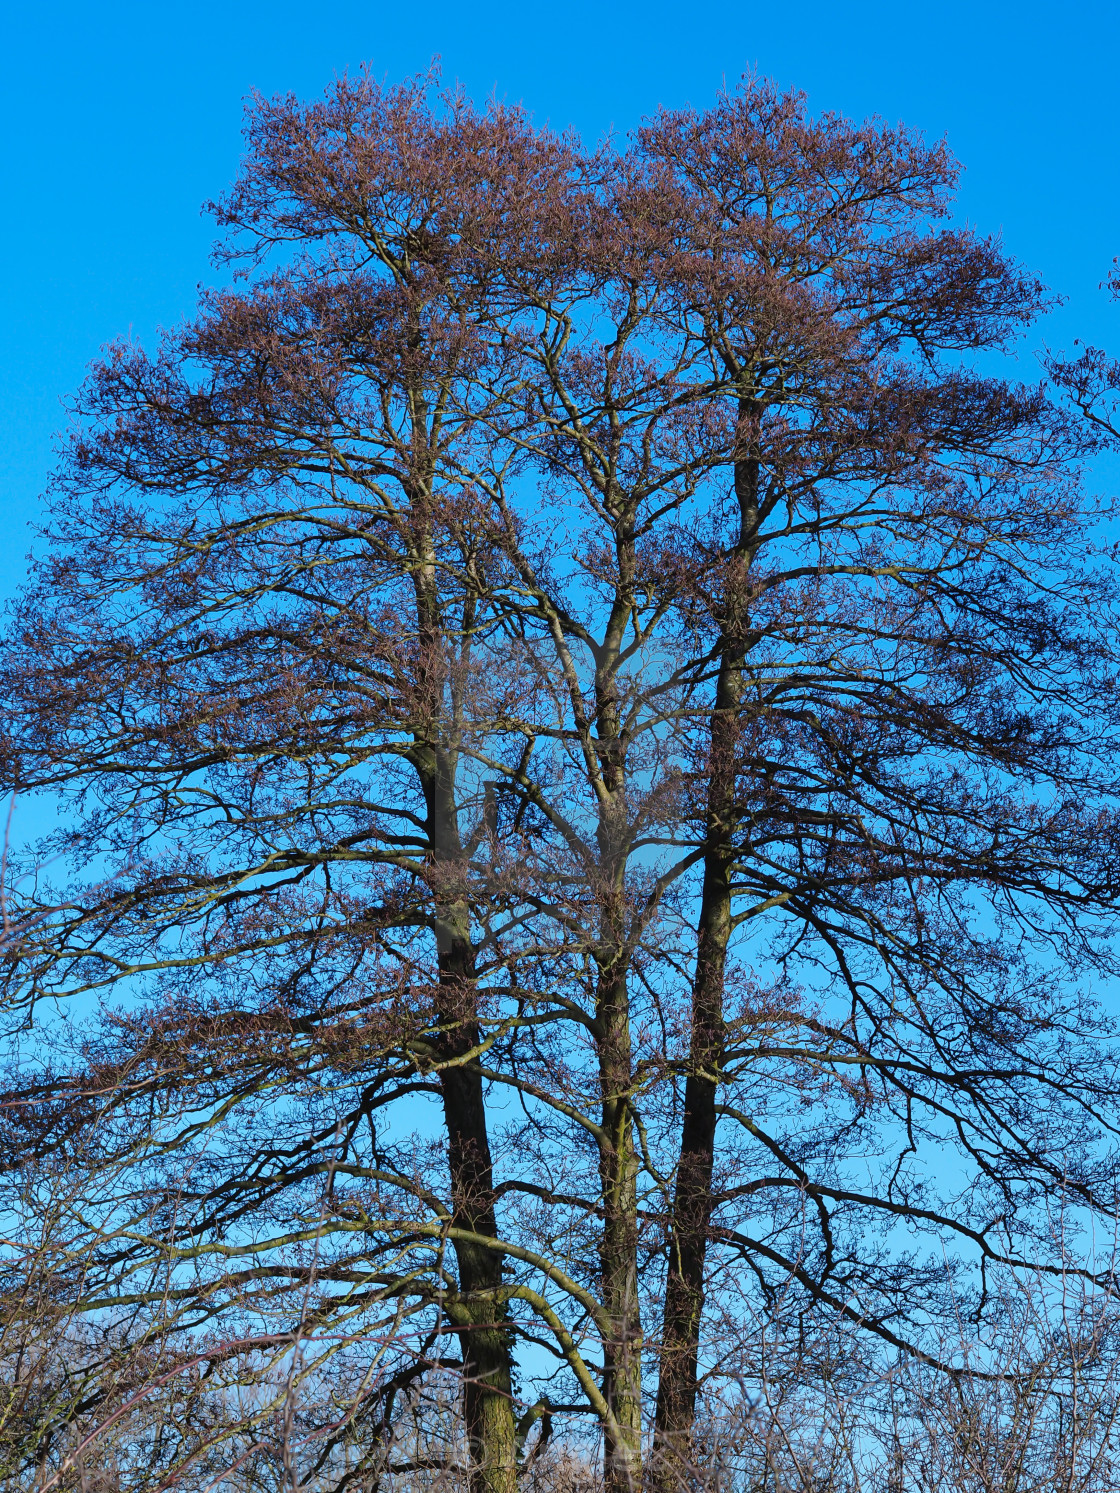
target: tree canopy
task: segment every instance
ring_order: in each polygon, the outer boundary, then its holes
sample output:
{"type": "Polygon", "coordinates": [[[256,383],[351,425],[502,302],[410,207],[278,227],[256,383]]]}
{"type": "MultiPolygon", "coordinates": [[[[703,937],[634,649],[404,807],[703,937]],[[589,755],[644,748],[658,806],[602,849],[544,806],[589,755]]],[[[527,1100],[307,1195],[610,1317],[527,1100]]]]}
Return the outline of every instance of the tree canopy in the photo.
{"type": "Polygon", "coordinates": [[[723,1456],[710,1428],[773,1382],[815,1386],[889,1359],[958,1374],[961,1324],[1007,1319],[1006,1279],[1108,1293],[1112,1266],[1077,1232],[1116,1222],[1116,1069],[1094,982],[1113,973],[1118,850],[1115,574],[1080,473],[1096,439],[1069,400],[1074,364],[1022,384],[1003,356],[1050,305],[1048,291],[994,240],[951,220],[955,161],[905,129],[808,115],[804,99],[751,79],[704,111],[658,112],[627,142],[590,151],[499,104],[481,111],[427,79],[385,88],[367,76],[339,81],[320,101],[253,100],[240,176],[214,209],[227,279],[151,352],[120,342],[92,368],[53,488],[49,543],[10,618],[3,653],[5,786],[54,795],[61,821],[13,889],[2,969],[9,1042],[4,1114],[3,1444],[10,1475],[65,1488],[122,1427],[119,1488],[412,1487],[461,1470],[472,1490],[511,1493],[547,1444],[600,1445],[606,1493],[677,1487],[723,1456]]]}

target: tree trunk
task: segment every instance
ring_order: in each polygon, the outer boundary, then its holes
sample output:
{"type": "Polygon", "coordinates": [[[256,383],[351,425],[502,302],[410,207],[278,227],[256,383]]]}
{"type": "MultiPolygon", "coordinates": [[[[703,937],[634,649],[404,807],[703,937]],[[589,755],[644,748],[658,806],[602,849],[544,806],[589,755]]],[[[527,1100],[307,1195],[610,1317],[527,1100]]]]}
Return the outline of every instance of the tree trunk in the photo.
{"type": "Polygon", "coordinates": [[[641,1380],[643,1339],[638,1297],[638,1170],[631,1107],[633,1076],[627,971],[630,958],[626,919],[626,869],[631,846],[626,789],[626,752],[621,726],[617,668],[633,604],[634,542],[631,516],[620,522],[617,533],[618,580],[615,599],[596,666],[596,731],[601,784],[597,838],[601,892],[595,1022],[601,1098],[600,1182],[604,1215],[600,1244],[602,1301],[611,1325],[604,1346],[604,1395],[612,1417],[604,1429],[605,1493],[637,1493],[641,1485],[641,1380]]]}
{"type": "Polygon", "coordinates": [[[604,1212],[600,1248],[603,1305],[612,1325],[611,1336],[604,1343],[604,1395],[615,1423],[604,1428],[606,1493],[635,1493],[641,1483],[641,1358],[643,1342],[638,1299],[637,1165],[629,1100],[632,1080],[628,1004],[625,975],[608,969],[600,975],[598,1014],[603,1143],[600,1149],[600,1174],[604,1212]]]}
{"type": "MultiPolygon", "coordinates": [[[[502,1259],[496,1251],[466,1240],[454,1241],[461,1297],[454,1312],[462,1352],[464,1416],[470,1446],[472,1493],[511,1493],[516,1485],[516,1419],[514,1411],[510,1337],[502,1295],[502,1259]]],[[[496,1232],[492,1171],[480,1076],[469,1064],[443,1069],[441,1080],[447,1129],[454,1225],[492,1238],[496,1232]]],[[[464,1024],[459,1030],[459,1040],[464,1048],[477,1039],[477,1028],[464,1024]]]]}
{"type": "Polygon", "coordinates": [[[705,849],[681,1146],[672,1208],[653,1448],[647,1482],[664,1493],[686,1486],[691,1459],[698,1379],[699,1336],[704,1300],[704,1272],[712,1208],[718,1084],[724,1041],[724,986],[727,953],[732,929],[732,872],[736,818],[736,763],[748,645],[747,624],[748,577],[757,546],[759,504],[758,408],[750,399],[742,399],[738,418],[748,454],[735,462],[735,487],[740,509],[740,531],[733,555],[720,619],[721,649],[715,699],[709,725],[709,780],[705,824],[705,849]]]}
{"type": "MultiPolygon", "coordinates": [[[[490,1239],[497,1236],[494,1184],[482,1079],[477,1062],[456,1062],[478,1045],[477,997],[468,904],[455,895],[463,861],[447,764],[440,763],[433,786],[433,836],[438,876],[447,878],[450,897],[442,904],[436,930],[439,962],[440,1078],[447,1135],[453,1226],[490,1239]]],[[[460,1297],[448,1310],[458,1332],[462,1353],[464,1418],[470,1448],[472,1493],[514,1493],[516,1485],[516,1420],[513,1396],[512,1349],[506,1305],[502,1299],[502,1256],[498,1250],[469,1240],[455,1239],[453,1243],[458,1271],[460,1297]]]]}
{"type": "Polygon", "coordinates": [[[670,1241],[650,1482],[663,1490],[683,1487],[690,1459],[697,1384],[699,1335],[704,1296],[704,1265],[713,1200],[712,1185],[717,1118],[716,1098],[724,1035],[723,999],[726,958],[732,926],[731,877],[735,774],[734,757],[742,683],[742,649],[723,654],[711,727],[711,762],[706,822],[707,844],[698,928],[697,964],[694,980],[689,1059],[679,1160],[670,1225],[670,1241]]]}

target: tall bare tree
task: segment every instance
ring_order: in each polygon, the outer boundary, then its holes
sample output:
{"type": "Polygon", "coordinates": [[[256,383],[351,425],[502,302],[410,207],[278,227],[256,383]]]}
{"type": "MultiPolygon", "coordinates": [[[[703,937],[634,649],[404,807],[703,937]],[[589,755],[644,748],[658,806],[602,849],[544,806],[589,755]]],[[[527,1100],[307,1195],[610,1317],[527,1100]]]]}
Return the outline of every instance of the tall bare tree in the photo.
{"type": "Polygon", "coordinates": [[[1044,1205],[1058,1191],[1090,1217],[1115,1215],[1114,1074],[1086,982],[1113,967],[1109,923],[1117,889],[1113,586],[1077,483],[1086,437],[1037,389],[982,371],[1047,306],[1045,291],[992,241],[946,223],[956,170],[945,150],[881,125],[808,118],[802,99],[750,81],[707,112],[657,115],[624,151],[587,152],[509,110],[360,78],[314,102],[254,101],[241,177],[215,210],[237,278],[152,354],[121,344],[94,368],[55,489],[50,546],[10,622],[4,661],[10,781],[62,796],[66,827],[35,856],[69,858],[69,886],[23,883],[9,899],[26,935],[3,962],[12,1037],[8,1092],[9,1339],[10,1465],[62,1487],[104,1437],[135,1427],[122,1487],[218,1486],[260,1476],[331,1489],[465,1476],[473,1489],[510,1490],[582,1423],[596,1426],[610,1493],[695,1476],[720,1385],[757,1382],[770,1322],[806,1339],[837,1331],[952,1373],[938,1346],[961,1308],[983,1317],[987,1273],[1025,1267],[1109,1289],[1109,1270],[1048,1243],[1044,1205]],[[432,1429],[406,1449],[404,1423],[432,1429]]]}

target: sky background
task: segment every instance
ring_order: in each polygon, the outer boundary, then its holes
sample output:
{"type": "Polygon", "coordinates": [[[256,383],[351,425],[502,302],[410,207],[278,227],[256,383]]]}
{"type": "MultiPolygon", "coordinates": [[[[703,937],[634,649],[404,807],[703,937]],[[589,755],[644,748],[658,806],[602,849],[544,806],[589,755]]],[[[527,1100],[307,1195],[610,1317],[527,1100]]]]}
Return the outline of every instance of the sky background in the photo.
{"type": "MultiPolygon", "coordinates": [[[[461,81],[471,95],[524,103],[538,122],[577,129],[589,142],[611,129],[623,135],[659,105],[705,104],[749,68],[807,92],[811,109],[898,120],[948,142],[965,166],[960,213],[985,231],[1002,231],[1005,246],[1069,299],[1032,339],[1068,347],[1076,336],[1120,350],[1120,313],[1097,289],[1120,245],[1120,4],[1112,3],[845,3],[755,4],[570,3],[394,4],[334,0],[324,8],[286,3],[19,4],[10,0],[0,34],[4,230],[0,237],[0,501],[3,505],[0,595],[19,583],[30,541],[27,525],[51,468],[53,437],[65,421],[62,403],[102,344],[122,334],[150,342],[156,329],[190,314],[213,234],[199,206],[222,191],[238,167],[243,99],[252,90],[317,95],[335,75],[369,62],[377,75],[395,81],[441,58],[445,82],[461,81]]],[[[1035,369],[1027,347],[1023,373],[1035,369]]]]}

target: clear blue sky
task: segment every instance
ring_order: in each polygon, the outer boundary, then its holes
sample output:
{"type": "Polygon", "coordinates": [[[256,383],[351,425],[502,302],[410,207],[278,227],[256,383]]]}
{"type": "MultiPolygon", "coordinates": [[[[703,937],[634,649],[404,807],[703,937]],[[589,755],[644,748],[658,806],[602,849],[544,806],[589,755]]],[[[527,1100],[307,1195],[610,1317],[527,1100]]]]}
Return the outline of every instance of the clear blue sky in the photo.
{"type": "Polygon", "coordinates": [[[949,143],[966,167],[961,212],[985,230],[1002,230],[1006,245],[1070,299],[1041,335],[1059,346],[1079,335],[1120,349],[1120,314],[1096,290],[1120,244],[1120,1],[919,4],[902,0],[676,5],[613,0],[459,4],[334,0],[320,6],[273,2],[19,4],[12,0],[0,36],[4,232],[0,236],[0,501],[3,505],[0,593],[18,581],[28,543],[26,524],[51,465],[51,437],[63,422],[60,403],[103,342],[130,331],[141,339],[190,313],[212,235],[199,204],[221,191],[237,167],[242,99],[251,90],[318,93],[334,74],[367,62],[391,80],[421,69],[438,53],[447,80],[461,80],[472,95],[523,102],[540,120],[595,138],[611,127],[623,134],[656,105],[704,104],[749,67],[808,92],[811,107],[903,121],[949,143]]]}

